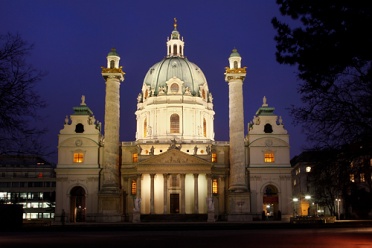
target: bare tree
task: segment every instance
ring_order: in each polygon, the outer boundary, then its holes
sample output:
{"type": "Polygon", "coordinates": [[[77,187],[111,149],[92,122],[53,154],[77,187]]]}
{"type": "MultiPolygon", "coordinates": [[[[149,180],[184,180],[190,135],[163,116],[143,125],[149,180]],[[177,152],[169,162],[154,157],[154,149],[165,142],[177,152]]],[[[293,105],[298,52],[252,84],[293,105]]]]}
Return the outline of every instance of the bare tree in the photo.
{"type": "Polygon", "coordinates": [[[44,129],[38,126],[41,117],[38,114],[38,110],[45,107],[45,103],[40,97],[35,90],[35,86],[42,78],[44,74],[26,62],[26,58],[30,53],[33,48],[33,44],[29,44],[19,36],[21,35],[9,33],[4,35],[0,35],[0,154],[42,154],[42,144],[39,137],[44,133],[44,129]]]}

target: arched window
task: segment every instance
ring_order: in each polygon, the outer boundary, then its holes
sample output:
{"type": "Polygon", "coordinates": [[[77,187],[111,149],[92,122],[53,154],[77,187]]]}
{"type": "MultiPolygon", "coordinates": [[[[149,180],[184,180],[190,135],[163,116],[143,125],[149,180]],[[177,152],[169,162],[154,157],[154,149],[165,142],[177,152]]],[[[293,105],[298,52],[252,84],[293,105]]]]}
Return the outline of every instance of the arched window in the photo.
{"type": "Polygon", "coordinates": [[[170,89],[172,93],[178,93],[179,89],[179,87],[177,83],[174,83],[172,84],[170,89]]]}
{"type": "Polygon", "coordinates": [[[75,130],[76,133],[84,133],[84,125],[80,123],[76,125],[75,130]]]}
{"type": "Polygon", "coordinates": [[[170,133],[179,133],[179,115],[177,114],[172,114],[170,118],[170,133]]]}
{"type": "Polygon", "coordinates": [[[145,93],[144,99],[147,99],[148,97],[148,90],[146,90],[145,93]]]}
{"type": "Polygon", "coordinates": [[[234,69],[237,69],[238,67],[238,62],[236,61],[234,61],[234,69]]]}
{"type": "Polygon", "coordinates": [[[207,131],[206,122],[205,118],[203,118],[203,136],[206,137],[207,135],[207,131]]]}
{"type": "Polygon", "coordinates": [[[115,62],[116,61],[112,60],[110,62],[110,68],[114,68],[115,66],[115,62]]]}
{"type": "Polygon", "coordinates": [[[131,182],[131,193],[132,195],[136,195],[137,193],[137,189],[136,180],[133,179],[131,182]]]}
{"type": "Polygon", "coordinates": [[[143,134],[144,137],[147,137],[147,118],[146,120],[145,118],[144,122],[143,126],[144,124],[143,129],[144,133],[143,134]]]}
{"type": "Polygon", "coordinates": [[[202,93],[202,98],[205,99],[206,99],[205,90],[203,88],[202,93]]]}
{"type": "Polygon", "coordinates": [[[273,131],[272,126],[270,124],[266,124],[264,127],[264,132],[267,133],[272,133],[273,131]]]}
{"type": "Polygon", "coordinates": [[[217,179],[213,179],[212,182],[212,193],[214,194],[218,194],[218,180],[217,179]]]}
{"type": "Polygon", "coordinates": [[[173,55],[177,55],[177,45],[174,45],[173,48],[173,55]]]}

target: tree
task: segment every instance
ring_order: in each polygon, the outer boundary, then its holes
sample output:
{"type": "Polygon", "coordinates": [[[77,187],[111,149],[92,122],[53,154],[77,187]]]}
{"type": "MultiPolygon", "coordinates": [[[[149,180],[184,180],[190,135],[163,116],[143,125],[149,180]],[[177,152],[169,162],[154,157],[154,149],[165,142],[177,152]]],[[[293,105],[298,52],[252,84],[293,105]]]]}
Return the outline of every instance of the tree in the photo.
{"type": "Polygon", "coordinates": [[[372,1],[311,0],[296,1],[292,0],[277,0],[282,15],[289,18],[286,22],[276,17],[272,19],[272,23],[277,32],[275,39],[277,43],[276,59],[279,63],[297,66],[300,82],[299,91],[304,106],[293,106],[291,112],[297,124],[302,124],[309,140],[319,147],[339,147],[346,144],[372,139],[372,16],[372,1]]]}
{"type": "Polygon", "coordinates": [[[41,154],[42,150],[42,145],[40,141],[40,136],[45,130],[32,124],[34,120],[38,121],[40,117],[37,113],[38,110],[45,107],[45,103],[36,92],[34,88],[45,74],[38,70],[26,62],[26,56],[28,56],[33,48],[33,45],[30,45],[17,34],[15,35],[9,33],[5,35],[0,35],[0,154],[33,153],[41,154]]]}

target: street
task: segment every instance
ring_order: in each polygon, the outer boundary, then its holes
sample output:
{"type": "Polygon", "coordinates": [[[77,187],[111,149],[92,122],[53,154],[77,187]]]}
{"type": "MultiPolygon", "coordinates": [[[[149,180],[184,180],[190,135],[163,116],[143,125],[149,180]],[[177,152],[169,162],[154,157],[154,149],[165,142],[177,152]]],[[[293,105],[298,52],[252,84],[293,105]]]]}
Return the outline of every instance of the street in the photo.
{"type": "Polygon", "coordinates": [[[124,230],[119,227],[117,231],[112,227],[106,230],[103,226],[101,230],[95,229],[89,230],[83,228],[80,232],[77,228],[63,230],[49,231],[47,230],[2,232],[0,236],[0,247],[49,247],[53,246],[70,248],[75,247],[159,247],[249,247],[263,248],[265,247],[288,248],[308,247],[315,248],[367,248],[372,247],[372,227],[336,228],[282,228],[266,228],[234,229],[223,230],[223,228],[218,230],[192,230],[176,228],[175,230],[147,230],[143,231],[139,230],[124,230]]]}

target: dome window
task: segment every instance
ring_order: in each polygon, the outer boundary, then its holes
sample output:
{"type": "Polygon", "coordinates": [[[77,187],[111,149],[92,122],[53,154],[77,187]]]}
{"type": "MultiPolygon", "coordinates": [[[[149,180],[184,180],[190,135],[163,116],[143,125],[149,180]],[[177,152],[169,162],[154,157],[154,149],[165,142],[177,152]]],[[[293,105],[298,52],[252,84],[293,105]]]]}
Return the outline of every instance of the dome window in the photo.
{"type": "Polygon", "coordinates": [[[170,133],[179,133],[179,115],[177,114],[172,114],[170,118],[170,133]]]}
{"type": "Polygon", "coordinates": [[[207,131],[206,128],[207,130],[206,120],[207,119],[203,118],[203,136],[206,137],[207,135],[207,131]]]}
{"type": "Polygon", "coordinates": [[[145,119],[144,122],[143,130],[144,130],[143,136],[146,137],[147,137],[147,119],[145,119]]]}
{"type": "Polygon", "coordinates": [[[178,84],[174,83],[171,85],[171,92],[174,93],[178,93],[179,89],[179,88],[178,84]]]}

